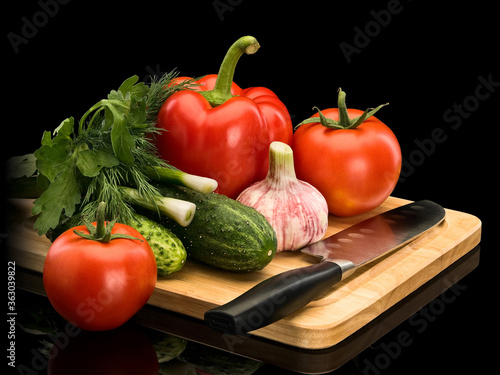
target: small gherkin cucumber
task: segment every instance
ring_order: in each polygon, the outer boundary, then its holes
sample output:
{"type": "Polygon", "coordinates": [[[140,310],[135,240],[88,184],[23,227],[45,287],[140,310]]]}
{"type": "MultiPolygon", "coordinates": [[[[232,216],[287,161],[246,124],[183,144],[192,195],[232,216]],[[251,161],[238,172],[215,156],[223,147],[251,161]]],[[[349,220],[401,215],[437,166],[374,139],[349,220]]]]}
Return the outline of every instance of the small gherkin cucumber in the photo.
{"type": "Polygon", "coordinates": [[[183,244],[179,238],[167,228],[157,222],[134,212],[133,217],[127,224],[136,229],[147,240],[155,255],[157,266],[158,276],[166,276],[180,270],[184,265],[187,257],[187,253],[183,244]]]}
{"type": "Polygon", "coordinates": [[[157,186],[161,195],[189,201],[196,205],[196,211],[193,221],[186,227],[181,226],[165,216],[154,218],[174,233],[182,241],[190,258],[228,271],[245,272],[260,270],[270,263],[276,253],[277,245],[277,238],[275,232],[265,217],[257,211],[237,201],[216,193],[203,194],[188,188],[166,184],[157,186]]]}

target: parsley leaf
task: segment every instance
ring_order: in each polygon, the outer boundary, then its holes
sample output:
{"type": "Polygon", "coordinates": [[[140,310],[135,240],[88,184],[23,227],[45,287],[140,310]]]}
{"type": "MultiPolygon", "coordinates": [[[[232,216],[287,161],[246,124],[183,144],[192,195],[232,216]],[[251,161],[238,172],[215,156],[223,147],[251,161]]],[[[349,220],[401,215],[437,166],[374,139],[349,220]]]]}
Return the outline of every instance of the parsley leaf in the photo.
{"type": "Polygon", "coordinates": [[[87,149],[79,152],[76,164],[79,170],[84,176],[89,177],[94,177],[98,175],[103,167],[110,168],[114,167],[119,165],[119,160],[112,155],[102,150],[93,150],[87,149]]]}
{"type": "Polygon", "coordinates": [[[29,177],[33,175],[37,170],[36,163],[36,157],[32,154],[28,154],[24,155],[10,158],[7,162],[7,177],[11,180],[24,177],[29,177]]]}
{"type": "Polygon", "coordinates": [[[118,158],[126,164],[131,166],[134,162],[134,157],[131,150],[135,147],[135,143],[129,130],[127,127],[127,122],[124,116],[120,113],[113,107],[109,107],[113,115],[113,126],[111,132],[111,139],[113,150],[118,158]]]}
{"type": "Polygon", "coordinates": [[[34,229],[38,230],[39,236],[45,233],[51,228],[55,228],[59,223],[60,218],[63,213],[68,217],[72,216],[76,210],[76,205],[80,203],[81,195],[75,172],[75,158],[71,157],[65,162],[59,175],[55,178],[47,189],[43,192],[39,198],[35,200],[32,214],[36,215],[40,214],[34,225],[34,229]]]}
{"type": "Polygon", "coordinates": [[[34,154],[37,160],[36,164],[38,171],[46,177],[52,182],[62,171],[67,166],[68,160],[71,156],[70,150],[73,150],[73,143],[70,137],[73,131],[74,122],[73,117],[62,122],[54,132],[55,136],[52,140],[49,132],[45,132],[42,141],[42,145],[40,149],[36,150],[34,154]]]}
{"type": "Polygon", "coordinates": [[[33,227],[42,235],[59,226],[65,219],[77,214],[85,213],[93,217],[95,209],[101,200],[107,200],[106,214],[113,219],[128,218],[132,212],[129,201],[124,200],[119,186],[133,186],[139,189],[151,202],[155,202],[159,193],[154,185],[150,183],[151,168],[173,168],[159,158],[154,144],[150,142],[152,134],[158,133],[156,126],[157,112],[169,95],[193,85],[188,81],[182,84],[170,85],[177,75],[176,71],[157,79],[153,78],[150,87],[139,81],[136,75],[124,81],[117,90],[112,90],[107,97],[94,104],[81,118],[78,123],[71,117],[61,122],[53,132],[44,131],[40,148],[32,154],[10,159],[9,164],[9,178],[14,181],[26,180],[36,176],[36,187],[36,199],[31,213],[38,216],[33,227]]]}

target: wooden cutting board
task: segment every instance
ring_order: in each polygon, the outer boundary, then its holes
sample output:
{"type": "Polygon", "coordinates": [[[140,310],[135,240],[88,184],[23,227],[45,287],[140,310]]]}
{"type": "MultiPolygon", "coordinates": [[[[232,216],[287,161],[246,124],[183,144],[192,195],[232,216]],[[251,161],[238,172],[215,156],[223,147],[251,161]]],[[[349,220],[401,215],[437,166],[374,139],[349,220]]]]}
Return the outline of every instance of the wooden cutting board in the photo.
{"type": "MultiPolygon", "coordinates": [[[[365,266],[299,311],[271,325],[252,332],[251,334],[300,348],[311,349],[327,348],[335,345],[355,332],[438,274],[475,247],[481,240],[481,221],[476,217],[466,213],[446,209],[446,218],[441,224],[408,245],[365,266]]],[[[190,261],[177,273],[158,280],[156,288],[148,304],[203,320],[205,311],[228,302],[260,282],[274,275],[290,269],[310,265],[317,262],[316,258],[297,252],[284,252],[276,255],[272,262],[261,271],[245,274],[231,273],[190,261]]],[[[47,238],[38,236],[32,227],[35,219],[30,215],[33,200],[15,199],[10,201],[13,208],[9,223],[9,235],[7,243],[9,260],[16,260],[16,265],[42,273],[44,260],[50,244],[47,238]]],[[[390,196],[380,207],[368,213],[349,218],[330,217],[326,237],[377,214],[410,202],[390,196]]],[[[240,339],[233,337],[228,337],[229,342],[240,339]]]]}

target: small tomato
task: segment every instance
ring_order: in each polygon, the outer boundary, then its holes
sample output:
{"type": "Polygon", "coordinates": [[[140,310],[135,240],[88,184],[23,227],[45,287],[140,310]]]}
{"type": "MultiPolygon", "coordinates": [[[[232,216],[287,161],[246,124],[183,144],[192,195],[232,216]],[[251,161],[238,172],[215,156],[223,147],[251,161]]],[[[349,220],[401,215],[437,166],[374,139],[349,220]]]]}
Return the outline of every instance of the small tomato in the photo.
{"type": "Polygon", "coordinates": [[[402,161],[401,151],[398,140],[390,128],[372,115],[384,105],[364,112],[356,109],[347,109],[345,105],[345,93],[339,89],[338,108],[332,108],[321,111],[301,123],[294,134],[292,147],[294,152],[296,174],[298,178],[315,186],[327,200],[329,212],[337,216],[348,217],[370,211],[384,202],[394,189],[399,177],[402,161]]]}
{"type": "Polygon", "coordinates": [[[129,320],[149,299],[155,288],[157,276],[157,268],[154,254],[148,243],[140,233],[130,226],[118,223],[113,225],[107,224],[104,236],[104,215],[94,224],[97,228],[97,237],[90,223],[70,229],[62,233],[52,244],[46,257],[43,272],[43,283],[49,300],[54,308],[62,317],[83,329],[96,331],[114,329],[129,320]],[[100,240],[88,239],[93,235],[100,240]]]}

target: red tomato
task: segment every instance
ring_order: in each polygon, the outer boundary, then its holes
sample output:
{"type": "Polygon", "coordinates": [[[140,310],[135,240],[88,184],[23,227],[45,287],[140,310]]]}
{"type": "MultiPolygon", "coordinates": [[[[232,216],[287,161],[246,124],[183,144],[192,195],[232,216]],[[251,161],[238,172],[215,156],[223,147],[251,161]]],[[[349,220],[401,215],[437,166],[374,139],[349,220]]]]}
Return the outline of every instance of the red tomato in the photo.
{"type": "Polygon", "coordinates": [[[75,234],[72,230],[78,230],[89,233],[84,225],[67,230],[54,241],[48,251],[43,270],[43,282],[48,297],[55,310],[64,318],[83,329],[90,330],[108,330],[118,327],[128,320],[148,301],[155,287],[157,276],[156,260],[148,243],[141,234],[131,227],[117,222],[111,232],[129,235],[139,239],[113,239],[106,243],[85,239],[75,234]]]}
{"type": "MultiPolygon", "coordinates": [[[[318,122],[301,125],[294,134],[293,145],[295,168],[297,177],[315,186],[324,196],[327,201],[330,213],[339,216],[345,217],[357,215],[371,210],[379,206],[391,194],[398,180],[402,161],[401,151],[398,140],[392,131],[378,119],[372,116],[355,128],[351,129],[334,129],[325,127],[318,122]]],[[[332,108],[321,111],[324,116],[333,120],[339,120],[339,112],[337,108],[332,108]]],[[[363,115],[363,111],[355,109],[348,109],[350,119],[363,115]]],[[[319,117],[319,113],[311,117],[319,117]]]]}

